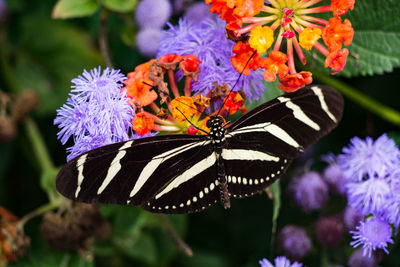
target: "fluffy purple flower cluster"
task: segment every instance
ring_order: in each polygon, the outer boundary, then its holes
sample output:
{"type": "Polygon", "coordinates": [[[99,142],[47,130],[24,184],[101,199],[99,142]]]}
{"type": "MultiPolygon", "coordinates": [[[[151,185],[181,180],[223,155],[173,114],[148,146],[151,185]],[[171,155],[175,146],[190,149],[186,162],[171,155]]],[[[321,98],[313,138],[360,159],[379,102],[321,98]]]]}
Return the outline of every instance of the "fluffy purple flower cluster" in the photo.
{"type": "Polygon", "coordinates": [[[357,212],[365,216],[370,216],[366,220],[360,222],[355,231],[351,231],[354,241],[350,244],[355,247],[361,245],[364,251],[363,254],[371,255],[371,252],[377,249],[381,249],[388,253],[387,247],[388,243],[393,243],[390,223],[398,230],[400,222],[400,151],[393,140],[384,134],[374,141],[368,136],[364,141],[357,137],[351,140],[349,146],[343,148],[343,153],[337,157],[338,164],[342,170],[344,175],[348,204],[357,212]]]}
{"type": "Polygon", "coordinates": [[[281,229],[278,237],[278,241],[280,249],[283,253],[286,256],[293,260],[300,260],[308,254],[312,247],[312,242],[305,229],[294,225],[288,225],[281,229]]]}
{"type": "Polygon", "coordinates": [[[57,115],[53,123],[61,129],[58,133],[58,137],[63,145],[72,137],[75,144],[67,149],[68,154],[67,159],[68,161],[85,152],[98,147],[132,138],[131,131],[131,121],[134,115],[134,110],[128,103],[126,93],[121,91],[122,83],[126,78],[120,71],[107,68],[102,72],[100,66],[89,72],[85,70],[83,74],[72,80],[73,86],[66,104],[57,110],[57,115]]]}
{"type": "MultiPolygon", "coordinates": [[[[214,81],[221,85],[225,82],[232,88],[240,74],[232,67],[231,58],[233,54],[232,49],[235,43],[225,37],[225,22],[217,18],[209,18],[197,23],[186,18],[182,18],[177,26],[169,25],[170,29],[164,32],[157,54],[157,58],[170,53],[175,53],[182,56],[186,55],[193,54],[203,63],[199,66],[201,70],[198,77],[198,82],[192,83],[192,91],[207,94],[214,86],[214,81]]],[[[243,75],[237,86],[239,89],[243,90],[249,101],[259,98],[264,90],[263,77],[262,72],[257,71],[248,76],[243,75]]]]}
{"type": "Polygon", "coordinates": [[[301,267],[303,266],[301,263],[295,262],[292,264],[291,264],[290,260],[283,256],[278,256],[280,257],[275,258],[274,264],[273,264],[265,258],[259,261],[260,266],[263,267],[301,267]]]}
{"type": "Polygon", "coordinates": [[[334,216],[323,218],[317,221],[316,226],[317,241],[324,246],[336,246],[340,243],[343,230],[347,230],[352,234],[353,240],[350,245],[354,247],[361,246],[364,255],[373,256],[372,252],[379,248],[388,254],[388,245],[393,242],[391,225],[393,225],[397,232],[400,225],[400,151],[393,140],[384,134],[375,141],[369,137],[364,140],[357,137],[351,139],[350,144],[342,149],[343,153],[336,157],[331,154],[321,158],[329,164],[321,174],[313,171],[307,172],[292,179],[288,187],[288,191],[293,200],[305,212],[320,210],[328,200],[329,192],[346,195],[349,203],[342,216],[334,216]],[[339,230],[338,225],[342,225],[339,230]]]}

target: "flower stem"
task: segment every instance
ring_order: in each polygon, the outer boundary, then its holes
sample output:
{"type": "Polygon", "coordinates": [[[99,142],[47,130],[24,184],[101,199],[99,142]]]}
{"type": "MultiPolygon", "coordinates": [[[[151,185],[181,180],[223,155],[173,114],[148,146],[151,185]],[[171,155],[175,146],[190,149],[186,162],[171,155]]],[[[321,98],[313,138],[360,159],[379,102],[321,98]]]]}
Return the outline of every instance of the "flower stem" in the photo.
{"type": "Polygon", "coordinates": [[[107,37],[108,33],[107,28],[107,24],[109,16],[108,10],[104,9],[101,12],[100,16],[99,31],[99,43],[100,49],[102,56],[105,61],[107,66],[111,68],[113,68],[113,66],[109,52],[108,45],[107,37]]]}
{"type": "Polygon", "coordinates": [[[49,211],[53,210],[57,208],[61,205],[61,202],[51,202],[41,206],[25,215],[24,215],[18,223],[22,228],[25,224],[27,222],[35,217],[39,216],[49,211]]]}
{"type": "Polygon", "coordinates": [[[162,214],[160,214],[157,216],[160,222],[162,227],[164,230],[169,236],[175,244],[179,250],[186,254],[186,255],[190,257],[193,256],[193,252],[191,248],[183,241],[176,231],[173,225],[167,216],[162,214]]]}
{"type": "Polygon", "coordinates": [[[30,117],[26,118],[24,123],[29,138],[33,147],[32,151],[35,153],[35,157],[38,160],[42,173],[49,170],[54,169],[55,167],[50,157],[46,147],[43,139],[36,124],[30,117]]]}
{"type": "Polygon", "coordinates": [[[343,82],[331,77],[330,76],[317,71],[313,71],[313,77],[323,83],[331,86],[336,89],[344,95],[350,99],[358,103],[365,108],[391,123],[396,124],[394,125],[400,126],[400,113],[393,109],[374,100],[358,91],[354,88],[348,85],[343,82]]]}

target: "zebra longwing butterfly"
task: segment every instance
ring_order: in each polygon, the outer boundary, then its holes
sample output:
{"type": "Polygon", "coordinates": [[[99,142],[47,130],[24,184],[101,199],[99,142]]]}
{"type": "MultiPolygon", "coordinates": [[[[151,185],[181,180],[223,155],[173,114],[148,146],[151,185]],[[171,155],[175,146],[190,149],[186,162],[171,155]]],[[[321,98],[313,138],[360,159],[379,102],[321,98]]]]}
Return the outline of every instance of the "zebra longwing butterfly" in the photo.
{"type": "Polygon", "coordinates": [[[188,213],[201,211],[220,200],[226,209],[230,206],[230,198],[246,197],[266,188],[282,175],[294,158],[298,157],[306,147],[312,144],[336,127],[341,118],[343,109],[343,97],[333,89],[326,86],[309,86],[292,93],[285,94],[259,106],[241,117],[227,128],[223,128],[223,119],[218,116],[211,117],[207,124],[211,131],[206,135],[163,135],[117,143],[98,148],[83,154],[68,162],[57,176],[56,185],[59,192],[68,198],[81,202],[132,205],[138,205],[151,212],[170,213],[188,213]]]}

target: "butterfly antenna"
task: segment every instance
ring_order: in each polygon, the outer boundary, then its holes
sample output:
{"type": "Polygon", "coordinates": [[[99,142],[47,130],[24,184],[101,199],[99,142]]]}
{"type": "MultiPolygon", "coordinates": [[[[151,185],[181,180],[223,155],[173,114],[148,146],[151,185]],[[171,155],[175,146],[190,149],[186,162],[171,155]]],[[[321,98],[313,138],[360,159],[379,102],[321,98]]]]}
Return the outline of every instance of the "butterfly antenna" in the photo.
{"type": "Polygon", "coordinates": [[[194,128],[203,132],[208,135],[209,133],[206,131],[198,127],[191,122],[184,114],[179,108],[176,108],[182,115],[194,128]]]}
{"type": "Polygon", "coordinates": [[[225,98],[222,105],[218,111],[217,115],[219,115],[220,111],[221,111],[230,95],[231,94],[238,83],[246,68],[249,63],[256,53],[257,51],[255,50],[247,61],[244,67],[236,81],[232,88],[233,89],[230,89],[228,94],[225,98]]]}

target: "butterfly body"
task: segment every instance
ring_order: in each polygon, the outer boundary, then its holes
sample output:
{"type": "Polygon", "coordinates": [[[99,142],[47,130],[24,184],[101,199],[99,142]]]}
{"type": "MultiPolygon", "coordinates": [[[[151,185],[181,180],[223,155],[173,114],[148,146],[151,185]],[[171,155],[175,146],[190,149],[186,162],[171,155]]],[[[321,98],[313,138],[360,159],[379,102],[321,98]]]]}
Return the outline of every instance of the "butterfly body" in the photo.
{"type": "Polygon", "coordinates": [[[294,93],[284,95],[261,105],[247,113],[225,128],[221,116],[211,117],[206,126],[210,129],[207,135],[163,135],[117,143],[95,149],[81,155],[67,163],[58,174],[56,184],[58,191],[68,198],[81,202],[132,205],[137,205],[152,212],[171,213],[188,213],[200,211],[220,201],[226,209],[230,206],[230,198],[239,198],[249,196],[266,188],[282,175],[293,159],[299,156],[303,150],[333,129],[341,119],[343,108],[343,98],[334,89],[323,86],[314,86],[301,89],[294,93]]]}

